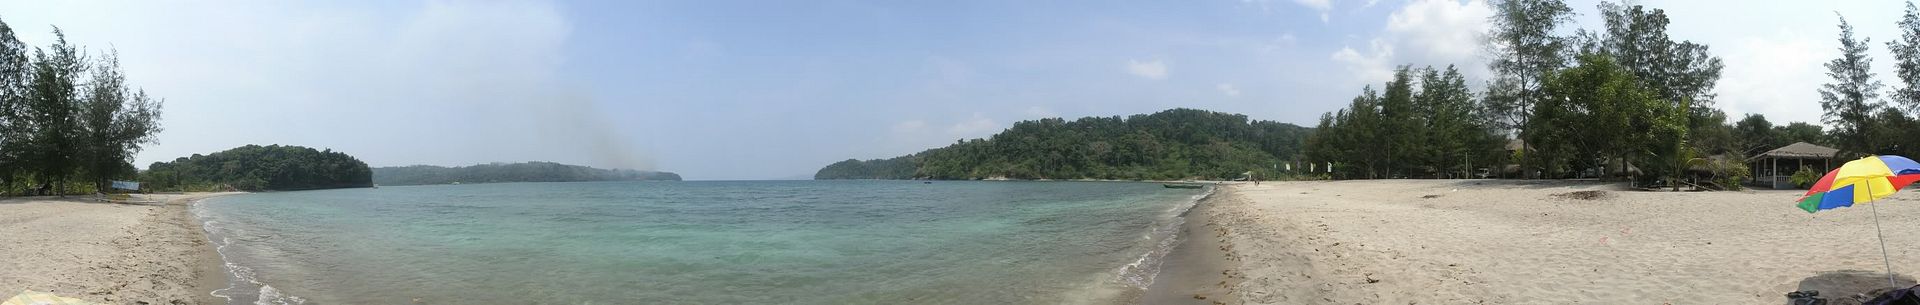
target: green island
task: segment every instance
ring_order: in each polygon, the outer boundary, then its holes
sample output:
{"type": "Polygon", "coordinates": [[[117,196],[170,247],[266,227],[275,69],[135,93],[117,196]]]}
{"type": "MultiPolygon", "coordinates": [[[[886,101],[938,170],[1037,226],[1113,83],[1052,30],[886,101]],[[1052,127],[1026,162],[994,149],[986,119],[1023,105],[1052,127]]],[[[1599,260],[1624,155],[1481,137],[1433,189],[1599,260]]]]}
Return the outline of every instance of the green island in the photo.
{"type": "Polygon", "coordinates": [[[371,172],[365,163],[352,156],[329,149],[321,150],[299,146],[267,145],[269,146],[248,145],[205,155],[195,154],[191,156],[178,158],[171,162],[155,162],[141,175],[148,189],[174,191],[210,191],[229,190],[252,191],[275,191],[367,187],[372,186],[371,172]]]}

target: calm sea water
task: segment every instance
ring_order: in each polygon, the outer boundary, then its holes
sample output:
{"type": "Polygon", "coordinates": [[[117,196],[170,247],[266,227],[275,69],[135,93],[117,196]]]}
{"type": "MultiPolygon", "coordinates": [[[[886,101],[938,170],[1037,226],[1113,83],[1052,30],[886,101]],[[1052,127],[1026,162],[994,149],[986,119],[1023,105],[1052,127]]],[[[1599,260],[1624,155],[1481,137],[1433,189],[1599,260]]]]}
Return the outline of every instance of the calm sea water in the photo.
{"type": "Polygon", "coordinates": [[[1183,213],[1204,191],[1166,189],[1153,183],[1061,182],[769,181],[765,182],[642,182],[520,183],[397,187],[247,194],[209,199],[194,207],[234,274],[235,286],[215,292],[239,304],[617,304],[656,303],[741,304],[854,304],[877,303],[955,304],[1122,303],[1150,283],[1161,256],[1173,243],[1183,213]]]}

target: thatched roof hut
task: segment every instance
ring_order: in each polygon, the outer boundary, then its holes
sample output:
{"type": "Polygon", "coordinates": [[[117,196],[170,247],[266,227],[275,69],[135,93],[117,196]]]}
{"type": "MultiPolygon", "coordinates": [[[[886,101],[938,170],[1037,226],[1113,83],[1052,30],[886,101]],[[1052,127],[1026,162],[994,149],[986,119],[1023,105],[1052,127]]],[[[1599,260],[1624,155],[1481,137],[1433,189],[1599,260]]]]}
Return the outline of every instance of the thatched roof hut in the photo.
{"type": "Polygon", "coordinates": [[[1803,168],[1819,173],[1823,173],[1832,168],[1832,159],[1839,153],[1838,149],[1821,146],[1803,142],[1797,142],[1765,152],[1748,159],[1749,167],[1752,172],[1752,184],[1780,189],[1797,187],[1790,182],[1791,174],[1803,168]]]}

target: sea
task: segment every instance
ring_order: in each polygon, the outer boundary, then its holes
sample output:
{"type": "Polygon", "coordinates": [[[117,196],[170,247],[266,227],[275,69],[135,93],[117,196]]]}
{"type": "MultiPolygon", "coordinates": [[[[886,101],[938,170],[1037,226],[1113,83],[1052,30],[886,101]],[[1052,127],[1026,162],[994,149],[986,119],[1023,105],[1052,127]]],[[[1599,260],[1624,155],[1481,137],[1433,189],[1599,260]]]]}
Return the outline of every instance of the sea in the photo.
{"type": "Polygon", "coordinates": [[[192,208],[226,264],[231,286],[213,292],[235,304],[1106,304],[1133,302],[1153,280],[1165,255],[1178,240],[1184,213],[1213,189],[1170,189],[1154,183],[1110,182],[901,181],[658,181],[650,182],[495,183],[253,193],[204,199],[192,208]]]}

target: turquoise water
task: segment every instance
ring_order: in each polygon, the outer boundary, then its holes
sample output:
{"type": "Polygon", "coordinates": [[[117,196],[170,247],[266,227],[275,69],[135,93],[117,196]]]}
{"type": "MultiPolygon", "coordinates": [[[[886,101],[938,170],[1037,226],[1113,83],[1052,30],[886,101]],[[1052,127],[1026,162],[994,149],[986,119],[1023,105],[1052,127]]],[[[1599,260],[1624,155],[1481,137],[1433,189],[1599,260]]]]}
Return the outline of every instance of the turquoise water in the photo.
{"type": "Polygon", "coordinates": [[[957,304],[1123,303],[1149,284],[1159,256],[1171,245],[1182,214],[1204,191],[1166,189],[1152,183],[1072,182],[767,181],[763,182],[616,182],[443,185],[246,194],[208,199],[194,207],[234,274],[235,286],[215,292],[239,304],[514,304],[857,304],[880,303],[957,304]]]}

